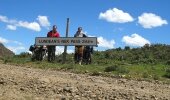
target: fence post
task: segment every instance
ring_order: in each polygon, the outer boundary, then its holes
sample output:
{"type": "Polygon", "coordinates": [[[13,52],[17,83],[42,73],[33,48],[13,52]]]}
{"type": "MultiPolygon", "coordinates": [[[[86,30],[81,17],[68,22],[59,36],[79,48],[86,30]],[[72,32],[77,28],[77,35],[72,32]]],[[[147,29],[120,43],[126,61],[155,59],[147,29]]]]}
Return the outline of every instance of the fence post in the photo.
{"type": "MultiPolygon", "coordinates": [[[[66,60],[67,50],[67,46],[64,46],[63,58],[63,62],[64,64],[66,60]]],[[[66,37],[68,37],[69,25],[69,18],[67,18],[66,33],[66,37]]]]}

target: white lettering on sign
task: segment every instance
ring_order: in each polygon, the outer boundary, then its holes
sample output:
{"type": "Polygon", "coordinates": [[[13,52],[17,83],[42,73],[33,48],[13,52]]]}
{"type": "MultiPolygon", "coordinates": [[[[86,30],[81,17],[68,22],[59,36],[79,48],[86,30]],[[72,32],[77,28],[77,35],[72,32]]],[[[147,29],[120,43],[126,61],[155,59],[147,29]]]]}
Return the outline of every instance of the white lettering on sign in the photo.
{"type": "Polygon", "coordinates": [[[86,45],[91,46],[97,46],[97,37],[84,37],[86,38],[78,37],[63,37],[57,38],[43,37],[36,37],[35,40],[35,44],[38,45],[49,45],[64,46],[73,46],[77,45],[77,46],[79,45],[88,46],[86,45]]]}

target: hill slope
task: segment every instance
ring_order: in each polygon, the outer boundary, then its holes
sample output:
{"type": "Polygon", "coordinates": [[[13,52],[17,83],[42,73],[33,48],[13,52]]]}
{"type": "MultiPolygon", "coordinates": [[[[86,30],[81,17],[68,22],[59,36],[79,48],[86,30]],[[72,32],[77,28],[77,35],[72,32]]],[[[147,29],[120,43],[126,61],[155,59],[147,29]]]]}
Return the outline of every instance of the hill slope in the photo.
{"type": "Polygon", "coordinates": [[[13,52],[8,49],[1,43],[0,44],[0,57],[11,56],[15,55],[14,54],[13,52]]]}

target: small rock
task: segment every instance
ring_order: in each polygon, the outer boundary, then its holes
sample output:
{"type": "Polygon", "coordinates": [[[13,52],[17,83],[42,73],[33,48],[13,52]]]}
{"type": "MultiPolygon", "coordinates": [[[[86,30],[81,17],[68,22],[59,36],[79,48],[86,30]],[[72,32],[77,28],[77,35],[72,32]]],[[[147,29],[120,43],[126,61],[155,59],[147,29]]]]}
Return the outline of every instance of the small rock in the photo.
{"type": "Polygon", "coordinates": [[[92,98],[95,98],[97,96],[95,95],[91,95],[92,98]]]}
{"type": "Polygon", "coordinates": [[[79,95],[75,95],[74,97],[76,100],[80,100],[80,96],[79,95]]]}
{"type": "Polygon", "coordinates": [[[89,73],[89,71],[87,70],[85,70],[85,73],[89,73]]]}
{"type": "Polygon", "coordinates": [[[6,83],[4,81],[0,81],[0,84],[4,85],[6,83]]]}
{"type": "Polygon", "coordinates": [[[66,98],[64,97],[62,97],[61,100],[66,100],[66,98]]]}
{"type": "Polygon", "coordinates": [[[155,95],[151,95],[151,98],[155,100],[156,100],[156,96],[155,95]]]}
{"type": "Polygon", "coordinates": [[[77,89],[77,88],[72,87],[68,86],[67,86],[63,88],[64,89],[62,90],[70,93],[79,91],[77,89]]]}
{"type": "Polygon", "coordinates": [[[137,100],[141,100],[141,98],[137,96],[134,98],[137,100]]]}
{"type": "Polygon", "coordinates": [[[142,86],[141,89],[144,89],[144,86],[142,86]]]}
{"type": "Polygon", "coordinates": [[[22,87],[19,89],[22,91],[26,90],[22,87]]]}

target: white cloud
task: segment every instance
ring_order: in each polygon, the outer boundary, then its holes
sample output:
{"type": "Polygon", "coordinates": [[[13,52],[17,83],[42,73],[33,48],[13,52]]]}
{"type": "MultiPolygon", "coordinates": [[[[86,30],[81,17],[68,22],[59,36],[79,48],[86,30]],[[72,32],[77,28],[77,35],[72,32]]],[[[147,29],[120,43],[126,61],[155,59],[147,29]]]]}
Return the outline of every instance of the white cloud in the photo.
{"type": "Polygon", "coordinates": [[[16,54],[17,54],[21,51],[25,50],[25,47],[21,46],[15,46],[17,47],[11,46],[7,46],[7,48],[14,52],[16,54]]]}
{"type": "Polygon", "coordinates": [[[7,25],[7,29],[14,30],[16,30],[17,27],[21,27],[29,29],[36,31],[41,31],[41,29],[40,25],[36,22],[32,22],[22,21],[18,21],[13,19],[9,19],[5,16],[0,15],[0,21],[1,21],[5,23],[11,24],[12,25],[7,25]]]}
{"type": "Polygon", "coordinates": [[[20,42],[16,41],[11,41],[11,42],[21,46],[22,45],[24,45],[20,42]]]}
{"type": "Polygon", "coordinates": [[[103,19],[109,22],[122,23],[130,22],[134,21],[133,17],[128,13],[124,12],[123,11],[116,8],[112,8],[114,9],[110,9],[103,13],[100,13],[99,18],[99,19],[103,19]]]}
{"type": "MultiPolygon", "coordinates": [[[[56,46],[56,50],[55,54],[58,55],[62,54],[64,51],[64,47],[62,47],[56,46]]],[[[74,53],[74,50],[72,49],[67,49],[67,53],[74,53]]]]}
{"type": "Polygon", "coordinates": [[[0,21],[4,22],[8,22],[8,18],[5,16],[0,15],[0,21]]]}
{"type": "Polygon", "coordinates": [[[12,30],[16,30],[16,26],[12,25],[7,25],[7,29],[12,30]]]}
{"type": "Polygon", "coordinates": [[[142,15],[138,17],[138,23],[144,27],[145,28],[151,28],[161,26],[165,24],[169,24],[168,23],[167,21],[162,19],[161,17],[156,15],[152,13],[143,13],[142,15]]]}
{"type": "Polygon", "coordinates": [[[2,37],[0,37],[0,43],[8,43],[10,41],[2,37]]]}
{"type": "Polygon", "coordinates": [[[56,50],[55,54],[59,55],[63,53],[64,49],[65,48],[56,46],[56,50]]]}
{"type": "MultiPolygon", "coordinates": [[[[98,46],[100,47],[109,48],[114,48],[115,42],[114,40],[109,40],[111,41],[107,40],[101,36],[99,37],[97,37],[97,41],[99,42],[98,46]]],[[[90,37],[95,37],[97,36],[89,35],[87,36],[90,37]]]]}
{"type": "Polygon", "coordinates": [[[17,22],[17,21],[12,19],[12,20],[9,19],[5,16],[0,15],[0,21],[7,23],[13,24],[17,22]]]}
{"type": "Polygon", "coordinates": [[[38,16],[38,18],[37,19],[41,26],[48,28],[50,25],[50,23],[47,16],[38,16]]]}
{"type": "Polygon", "coordinates": [[[21,45],[19,46],[23,45],[21,42],[12,40],[9,40],[2,37],[0,37],[0,42],[3,43],[12,43],[17,45],[21,45]]]}
{"type": "Polygon", "coordinates": [[[125,36],[122,38],[122,42],[125,42],[126,45],[133,46],[144,46],[146,44],[150,44],[150,41],[147,40],[141,36],[135,33],[135,34],[130,35],[132,36],[125,36]]]}
{"type": "Polygon", "coordinates": [[[41,29],[40,25],[36,22],[32,22],[30,23],[26,21],[25,22],[21,21],[19,21],[17,25],[18,26],[22,27],[36,31],[41,31],[41,29]]]}
{"type": "Polygon", "coordinates": [[[110,48],[114,48],[115,42],[114,40],[109,41],[100,36],[100,37],[97,38],[97,39],[99,43],[100,48],[101,47],[110,48]]]}

